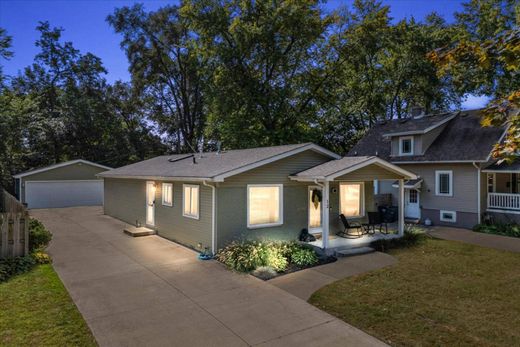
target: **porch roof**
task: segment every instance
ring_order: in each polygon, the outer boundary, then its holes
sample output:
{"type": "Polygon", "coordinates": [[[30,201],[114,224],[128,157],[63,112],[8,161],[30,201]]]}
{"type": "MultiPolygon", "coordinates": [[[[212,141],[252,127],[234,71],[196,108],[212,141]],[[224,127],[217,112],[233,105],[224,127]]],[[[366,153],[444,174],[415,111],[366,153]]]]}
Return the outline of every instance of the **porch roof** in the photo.
{"type": "MultiPolygon", "coordinates": [[[[404,188],[409,189],[415,189],[420,188],[423,181],[423,179],[421,178],[416,178],[418,179],[406,180],[404,183],[404,188]]],[[[394,188],[398,188],[399,186],[399,181],[395,181],[392,185],[394,188]]]]}
{"type": "Polygon", "coordinates": [[[482,172],[487,173],[520,173],[520,160],[517,160],[512,163],[508,163],[505,161],[500,162],[496,162],[483,169],[482,172]]]}
{"type": "Polygon", "coordinates": [[[318,180],[331,181],[336,178],[355,171],[370,165],[376,165],[386,170],[410,180],[417,179],[417,176],[413,173],[386,161],[378,157],[372,156],[358,156],[354,157],[344,157],[336,160],[332,160],[290,176],[291,179],[298,181],[309,181],[318,180]]]}

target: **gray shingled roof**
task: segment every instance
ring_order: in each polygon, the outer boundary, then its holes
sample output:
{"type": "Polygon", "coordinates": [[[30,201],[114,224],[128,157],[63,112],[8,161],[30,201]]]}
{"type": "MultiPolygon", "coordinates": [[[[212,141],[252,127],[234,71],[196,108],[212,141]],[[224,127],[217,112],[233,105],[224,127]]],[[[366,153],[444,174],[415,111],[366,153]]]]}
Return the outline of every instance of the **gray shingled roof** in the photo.
{"type": "Polygon", "coordinates": [[[452,119],[459,113],[457,112],[446,112],[448,113],[433,114],[414,119],[408,118],[392,121],[387,122],[384,127],[385,131],[384,135],[391,135],[389,136],[401,135],[422,134],[429,130],[431,130],[452,119]]]}
{"type": "Polygon", "coordinates": [[[295,177],[305,178],[306,177],[312,178],[319,177],[324,177],[329,176],[342,170],[348,169],[353,166],[371,159],[373,157],[363,156],[358,157],[344,157],[340,159],[327,162],[306,170],[296,174],[295,177]]]}
{"type": "Polygon", "coordinates": [[[190,154],[172,155],[161,156],[101,173],[99,176],[104,177],[120,177],[181,178],[204,179],[212,179],[218,176],[223,175],[237,169],[246,168],[257,163],[294,151],[309,149],[314,149],[326,154],[329,153],[331,157],[336,155],[312,143],[299,144],[236,150],[223,151],[219,153],[215,152],[209,152],[191,155],[190,154]]]}
{"type": "MultiPolygon", "coordinates": [[[[430,161],[434,162],[443,161],[487,161],[489,155],[495,143],[499,141],[506,127],[482,127],[480,123],[480,110],[474,110],[472,111],[463,111],[447,123],[446,127],[426,151],[424,155],[412,156],[397,156],[391,157],[391,138],[383,136],[391,130],[396,130],[399,124],[398,119],[374,126],[348,153],[349,156],[367,156],[376,155],[383,159],[393,163],[408,162],[419,162],[430,161]]],[[[411,119],[407,122],[413,123],[418,121],[421,122],[426,116],[420,119],[411,119]]]]}
{"type": "Polygon", "coordinates": [[[502,171],[506,172],[513,171],[520,171],[520,160],[518,160],[510,164],[504,161],[500,163],[496,162],[488,166],[484,169],[484,171],[488,170],[497,171],[502,171]]]}

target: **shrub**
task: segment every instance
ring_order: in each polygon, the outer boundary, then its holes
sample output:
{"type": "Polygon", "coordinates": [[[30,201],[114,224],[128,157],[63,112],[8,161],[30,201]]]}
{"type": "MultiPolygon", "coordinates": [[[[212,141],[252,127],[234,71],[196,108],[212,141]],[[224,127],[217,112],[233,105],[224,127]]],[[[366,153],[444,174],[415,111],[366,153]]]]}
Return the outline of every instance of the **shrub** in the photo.
{"type": "Polygon", "coordinates": [[[285,271],[288,265],[288,259],[284,255],[283,249],[277,244],[272,243],[266,245],[265,254],[265,265],[271,267],[278,272],[282,272],[285,271]]]}
{"type": "Polygon", "coordinates": [[[495,234],[505,236],[516,237],[520,237],[520,225],[515,223],[494,223],[492,224],[480,224],[476,225],[473,229],[474,231],[479,232],[491,234],[495,234]]]}
{"type": "Polygon", "coordinates": [[[297,265],[302,266],[308,266],[316,264],[318,262],[318,258],[315,251],[311,249],[307,248],[300,248],[296,250],[291,254],[291,262],[297,265]]]}
{"type": "Polygon", "coordinates": [[[30,255],[26,256],[12,258],[0,259],[0,282],[6,281],[13,276],[29,271],[36,265],[36,260],[30,255]]]}
{"type": "Polygon", "coordinates": [[[216,259],[223,263],[231,269],[241,272],[248,272],[265,265],[264,260],[262,246],[260,243],[253,241],[234,241],[218,252],[216,256],[216,259]]]}
{"type": "Polygon", "coordinates": [[[257,268],[251,273],[255,276],[263,280],[268,280],[275,277],[276,273],[275,269],[269,266],[261,266],[257,268]]]}
{"type": "Polygon", "coordinates": [[[31,218],[29,222],[29,251],[32,252],[38,249],[44,249],[48,245],[52,238],[52,234],[47,230],[41,222],[36,219],[31,218]]]}
{"type": "Polygon", "coordinates": [[[52,261],[51,257],[46,253],[42,251],[36,251],[31,254],[37,264],[50,264],[52,261]]]}

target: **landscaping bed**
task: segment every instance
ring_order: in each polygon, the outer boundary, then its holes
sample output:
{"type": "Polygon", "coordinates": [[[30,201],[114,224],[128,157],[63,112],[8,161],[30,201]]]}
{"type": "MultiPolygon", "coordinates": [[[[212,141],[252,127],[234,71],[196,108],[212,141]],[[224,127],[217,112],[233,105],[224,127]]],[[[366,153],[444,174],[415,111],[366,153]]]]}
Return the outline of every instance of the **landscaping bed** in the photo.
{"type": "Polygon", "coordinates": [[[268,280],[286,274],[312,267],[321,265],[336,261],[336,257],[319,256],[312,247],[295,242],[244,240],[246,241],[235,241],[219,251],[215,257],[219,261],[226,265],[229,269],[240,272],[249,273],[254,276],[263,280],[268,280]]]}
{"type": "Polygon", "coordinates": [[[476,225],[473,229],[474,231],[483,233],[500,235],[503,236],[515,237],[520,238],[520,225],[515,223],[495,223],[491,224],[480,224],[476,225]]]}
{"type": "Polygon", "coordinates": [[[463,345],[482,346],[520,346],[520,290],[520,278],[519,274],[520,254],[492,249],[458,242],[426,238],[412,246],[388,249],[388,253],[397,258],[399,262],[393,266],[337,281],[315,292],[309,300],[315,306],[359,328],[391,345],[398,346],[459,346],[463,345]]]}

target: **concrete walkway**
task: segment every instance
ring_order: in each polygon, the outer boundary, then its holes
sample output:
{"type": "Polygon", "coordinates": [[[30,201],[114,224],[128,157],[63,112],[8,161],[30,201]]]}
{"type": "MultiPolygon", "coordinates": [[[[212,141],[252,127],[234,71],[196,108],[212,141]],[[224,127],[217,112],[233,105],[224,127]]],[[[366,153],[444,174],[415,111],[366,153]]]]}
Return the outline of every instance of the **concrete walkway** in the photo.
{"type": "Polygon", "coordinates": [[[326,285],[341,279],[395,264],[397,260],[388,254],[377,252],[345,258],[339,258],[336,262],[300,271],[272,279],[268,283],[276,286],[302,299],[307,301],[314,292],[326,285]]]}
{"type": "Polygon", "coordinates": [[[31,214],[42,221],[54,234],[49,250],[54,260],[54,267],[101,346],[243,346],[251,345],[290,346],[383,346],[382,342],[316,308],[302,300],[276,287],[247,275],[232,273],[215,261],[198,261],[195,252],[156,236],[133,238],[123,234],[124,223],[103,215],[100,208],[83,207],[51,210],[32,210],[31,214]]]}
{"type": "Polygon", "coordinates": [[[428,230],[428,234],[438,238],[449,240],[458,241],[490,248],[515,252],[520,252],[520,238],[518,238],[503,236],[476,232],[466,229],[446,227],[442,227],[433,227],[428,230]]]}

